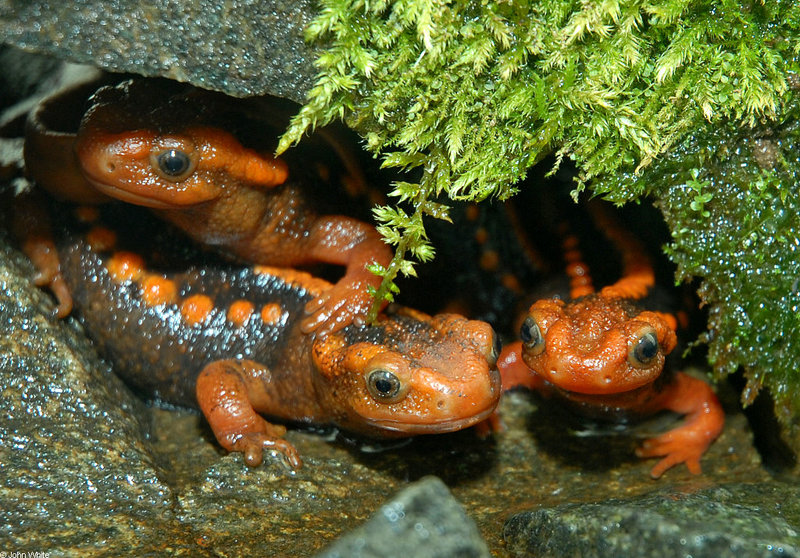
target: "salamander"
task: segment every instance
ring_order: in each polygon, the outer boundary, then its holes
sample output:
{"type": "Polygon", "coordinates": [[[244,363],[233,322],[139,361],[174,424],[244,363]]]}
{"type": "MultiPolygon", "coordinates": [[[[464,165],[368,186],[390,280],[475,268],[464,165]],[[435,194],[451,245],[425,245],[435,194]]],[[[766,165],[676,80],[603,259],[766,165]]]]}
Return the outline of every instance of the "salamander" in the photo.
{"type": "MultiPolygon", "coordinates": [[[[389,307],[374,325],[348,325],[324,337],[304,333],[302,323],[307,302],[330,288],[330,283],[298,270],[236,264],[174,238],[177,232],[139,208],[114,204],[78,208],[66,226],[53,228],[62,277],[74,300],[74,311],[101,352],[130,387],[156,401],[201,409],[223,449],[242,453],[248,466],[259,465],[264,450],[280,451],[295,469],[302,464],[296,449],[283,438],[285,427],[267,421],[262,415],[283,422],[333,425],[367,437],[388,438],[448,432],[466,428],[488,417],[500,397],[500,377],[495,365],[500,346],[490,325],[452,314],[430,316],[407,308],[389,307]],[[141,255],[149,250],[153,256],[146,262],[141,255]]],[[[29,230],[33,230],[39,217],[30,216],[29,230]]]]}
{"type": "MultiPolygon", "coordinates": [[[[353,322],[362,323],[372,301],[368,288],[377,286],[381,279],[366,268],[369,264],[388,265],[392,253],[373,226],[353,217],[324,213],[322,207],[325,187],[302,152],[278,159],[270,155],[281,126],[269,122],[268,106],[263,102],[235,100],[224,95],[159,79],[135,79],[99,88],[91,97],[76,132],[70,129],[75,119],[63,113],[74,113],[86,88],[57,94],[31,113],[26,132],[25,158],[30,173],[44,188],[56,196],[81,203],[98,203],[109,198],[147,207],[200,243],[209,245],[244,262],[283,267],[294,267],[320,263],[346,266],[342,279],[307,302],[302,330],[325,335],[353,322]]],[[[61,300],[61,315],[69,312],[69,299],[61,300]]]]}
{"type": "Polygon", "coordinates": [[[639,457],[663,457],[651,470],[651,476],[657,478],[674,465],[685,463],[692,474],[701,473],[700,458],[721,431],[724,424],[724,412],[713,390],[707,383],[681,372],[665,372],[665,358],[676,346],[676,319],[672,315],[641,308],[637,302],[646,296],[655,282],[653,268],[641,243],[623,228],[600,205],[590,204],[590,211],[597,225],[621,253],[623,275],[618,281],[596,292],[578,246],[578,238],[571,234],[564,239],[565,257],[571,287],[569,301],[558,297],[540,299],[529,307],[519,329],[520,340],[504,347],[498,364],[504,391],[521,386],[570,402],[582,412],[596,417],[645,416],[664,410],[687,415],[681,426],[645,441],[637,451],[639,457]]]}

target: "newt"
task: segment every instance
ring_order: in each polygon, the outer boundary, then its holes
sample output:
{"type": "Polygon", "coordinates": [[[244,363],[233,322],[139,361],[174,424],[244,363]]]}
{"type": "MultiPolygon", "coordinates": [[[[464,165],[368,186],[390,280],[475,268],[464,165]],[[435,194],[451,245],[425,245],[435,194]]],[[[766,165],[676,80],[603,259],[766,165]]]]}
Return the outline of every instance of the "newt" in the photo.
{"type": "Polygon", "coordinates": [[[589,205],[594,221],[621,254],[623,273],[618,281],[595,292],[587,265],[583,262],[576,237],[571,235],[564,240],[564,257],[570,282],[570,300],[557,297],[539,299],[529,307],[519,330],[520,340],[505,346],[498,363],[504,391],[520,386],[569,402],[581,412],[596,417],[643,417],[665,410],[686,415],[683,425],[644,441],[635,453],[642,458],[662,457],[651,470],[652,478],[658,478],[671,467],[684,462],[693,475],[701,472],[700,459],[724,427],[724,412],[712,388],[705,382],[681,372],[665,371],[665,357],[675,348],[677,320],[673,315],[641,308],[638,302],[649,293],[655,282],[654,270],[642,244],[598,205],[589,205]]]}
{"type": "MultiPolygon", "coordinates": [[[[304,309],[310,300],[330,288],[330,283],[302,271],[236,264],[176,239],[177,230],[153,220],[144,210],[118,205],[79,207],[68,225],[53,233],[63,281],[72,294],[74,312],[114,370],[129,386],[149,399],[173,405],[200,408],[223,449],[243,453],[246,465],[259,466],[265,450],[279,451],[294,469],[303,464],[294,446],[284,439],[285,427],[268,421],[335,426],[366,437],[391,438],[450,432],[476,425],[493,412],[500,395],[500,377],[495,365],[500,349],[497,336],[487,323],[452,314],[429,315],[407,308],[391,306],[374,325],[350,324],[322,338],[303,332],[304,309]]],[[[28,225],[34,230],[38,219],[34,210],[28,225]]]]}
{"type": "MultiPolygon", "coordinates": [[[[81,203],[99,203],[109,198],[147,207],[199,243],[210,246],[243,262],[281,267],[295,267],[321,263],[346,267],[338,281],[306,303],[303,331],[325,335],[353,323],[362,324],[373,300],[369,290],[378,286],[381,278],[367,269],[368,264],[389,265],[391,251],[373,225],[349,216],[325,213],[321,208],[326,186],[315,173],[313,162],[299,154],[277,159],[270,154],[281,128],[262,113],[266,104],[232,99],[224,95],[160,79],[135,79],[101,87],[91,96],[76,131],[70,129],[86,88],[55,95],[30,114],[26,132],[25,157],[30,174],[42,187],[57,197],[81,203]]],[[[61,300],[60,315],[69,313],[69,299],[61,300]]]]}

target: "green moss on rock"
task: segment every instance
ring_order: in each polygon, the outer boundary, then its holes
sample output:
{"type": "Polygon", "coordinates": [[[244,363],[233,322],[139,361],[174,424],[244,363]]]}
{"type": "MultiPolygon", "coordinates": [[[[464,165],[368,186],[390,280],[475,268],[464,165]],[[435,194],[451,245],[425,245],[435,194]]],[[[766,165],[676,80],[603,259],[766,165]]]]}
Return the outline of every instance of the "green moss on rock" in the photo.
{"type": "Polygon", "coordinates": [[[656,197],[672,232],[672,242],[666,251],[677,264],[679,277],[702,277],[699,295],[709,309],[708,331],[703,340],[708,343],[710,361],[719,377],[743,368],[747,381],[742,401],[749,404],[762,386],[766,386],[774,397],[779,418],[797,437],[800,414],[800,372],[797,364],[800,359],[800,194],[796,187],[800,174],[800,126],[797,121],[800,105],[788,104],[783,123],[747,128],[732,125],[708,126],[696,132],[679,147],[639,175],[621,173],[603,182],[601,187],[610,192],[642,191],[656,197]]]}
{"type": "Polygon", "coordinates": [[[391,297],[396,273],[414,274],[410,255],[422,260],[433,256],[422,224],[425,214],[447,219],[447,207],[430,202],[444,192],[453,199],[479,200],[512,195],[528,168],[550,154],[573,159],[579,172],[577,184],[620,203],[655,195],[672,230],[673,242],[668,251],[684,276],[702,277],[701,297],[710,306],[709,355],[720,376],[743,366],[748,377],[747,402],[762,384],[770,387],[780,404],[780,416],[786,425],[800,415],[797,373],[793,368],[800,359],[798,315],[798,205],[793,121],[796,117],[791,80],[800,48],[800,4],[787,0],[771,2],[720,0],[606,0],[599,2],[544,0],[534,2],[401,0],[322,0],[322,10],[308,30],[309,39],[325,41],[318,81],[281,143],[283,150],[310,128],[341,117],[364,136],[370,149],[389,167],[421,170],[419,183],[398,183],[393,193],[398,205],[377,210],[382,232],[398,249],[388,269],[375,269],[385,277],[378,297],[391,297]]]}

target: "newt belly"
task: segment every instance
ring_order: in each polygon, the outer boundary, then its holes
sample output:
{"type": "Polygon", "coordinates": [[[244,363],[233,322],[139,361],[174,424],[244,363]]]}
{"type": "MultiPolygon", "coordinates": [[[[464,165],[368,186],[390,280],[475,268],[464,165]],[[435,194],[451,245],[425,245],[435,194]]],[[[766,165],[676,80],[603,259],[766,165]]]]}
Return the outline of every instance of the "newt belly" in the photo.
{"type": "Polygon", "coordinates": [[[570,296],[539,299],[527,310],[520,328],[520,340],[505,347],[499,362],[504,391],[520,385],[565,400],[586,414],[597,416],[644,416],[667,410],[686,415],[685,424],[645,442],[637,452],[640,457],[662,457],[650,473],[656,478],[675,465],[685,463],[692,473],[700,473],[700,458],[721,431],[724,423],[724,413],[716,396],[708,384],[684,373],[665,374],[665,358],[676,346],[676,319],[670,315],[642,308],[638,302],[647,295],[654,283],[654,273],[644,249],[636,238],[618,224],[602,206],[591,205],[590,210],[596,225],[620,251],[623,269],[622,278],[596,292],[574,236],[567,236],[564,240],[566,266],[571,285],[570,296]]]}
{"type": "Polygon", "coordinates": [[[375,326],[348,325],[324,337],[303,332],[304,306],[331,284],[300,271],[237,265],[178,241],[172,229],[152,220],[141,210],[118,204],[78,209],[77,220],[56,234],[62,277],[71,292],[77,316],[117,373],[134,389],[149,398],[176,405],[199,407],[209,422],[219,443],[228,450],[244,452],[247,464],[258,465],[265,449],[279,450],[295,468],[302,463],[294,448],[282,438],[285,428],[268,423],[261,414],[285,422],[330,424],[371,437],[398,437],[455,431],[482,421],[495,409],[500,393],[500,379],[495,365],[499,348],[490,325],[451,314],[430,316],[404,308],[382,315],[375,326]],[[157,250],[147,264],[139,255],[144,247],[157,250]]]}
{"type": "Polygon", "coordinates": [[[323,191],[332,187],[321,179],[315,161],[302,148],[280,159],[270,155],[283,129],[264,100],[240,100],[166,80],[138,79],[102,87],[91,96],[76,130],[62,130],[74,123],[62,113],[77,111],[83,89],[55,95],[31,113],[26,132],[25,159],[30,175],[54,196],[85,204],[114,199],[150,208],[159,217],[175,225],[194,240],[244,262],[285,267],[295,267],[321,263],[346,267],[344,277],[306,302],[303,330],[326,334],[353,322],[362,323],[372,301],[367,288],[377,287],[381,279],[366,269],[369,264],[388,265],[392,253],[372,225],[351,216],[325,213],[323,191]]]}

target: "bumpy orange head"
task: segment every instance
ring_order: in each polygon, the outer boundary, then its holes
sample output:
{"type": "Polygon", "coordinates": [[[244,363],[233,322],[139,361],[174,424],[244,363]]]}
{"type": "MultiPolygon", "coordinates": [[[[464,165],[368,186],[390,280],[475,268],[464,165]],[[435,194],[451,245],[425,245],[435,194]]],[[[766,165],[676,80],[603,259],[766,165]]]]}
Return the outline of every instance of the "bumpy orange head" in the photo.
{"type": "Polygon", "coordinates": [[[523,349],[522,358],[531,370],[551,384],[565,391],[583,394],[616,394],[630,391],[652,383],[662,372],[666,355],[676,346],[676,335],[673,327],[659,313],[639,310],[630,302],[624,299],[597,295],[590,295],[568,303],[558,299],[541,300],[532,305],[520,329],[523,349]]]}
{"type": "Polygon", "coordinates": [[[103,194],[134,204],[163,209],[199,204],[224,195],[225,189],[241,183],[252,186],[269,187],[285,182],[287,170],[284,162],[246,148],[214,118],[214,103],[221,96],[209,92],[201,93],[181,85],[155,80],[130,80],[113,87],[104,87],[95,93],[81,123],[75,149],[82,170],[87,180],[103,194]]]}
{"type": "Polygon", "coordinates": [[[314,343],[313,356],[317,370],[316,387],[324,406],[336,413],[335,422],[349,430],[383,436],[406,436],[428,433],[450,432],[471,426],[487,418],[495,408],[500,394],[500,380],[496,365],[499,348],[496,336],[488,324],[451,314],[438,315],[431,318],[417,313],[413,315],[392,315],[374,327],[349,327],[314,343]]]}

